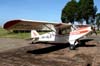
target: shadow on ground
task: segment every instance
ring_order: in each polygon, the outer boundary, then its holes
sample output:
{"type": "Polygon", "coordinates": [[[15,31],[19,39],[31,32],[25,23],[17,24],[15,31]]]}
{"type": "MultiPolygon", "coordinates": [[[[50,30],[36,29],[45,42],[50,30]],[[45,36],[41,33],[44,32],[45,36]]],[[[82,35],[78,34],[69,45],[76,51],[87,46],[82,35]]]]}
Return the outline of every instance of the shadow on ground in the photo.
{"type": "Polygon", "coordinates": [[[69,46],[68,42],[67,44],[56,44],[50,43],[53,44],[49,47],[39,49],[28,51],[27,50],[28,53],[37,54],[43,54],[48,53],[62,49],[69,47],[69,46]]]}
{"type": "MultiPolygon", "coordinates": [[[[69,47],[69,43],[65,44],[60,44],[50,43],[52,46],[44,48],[34,50],[28,51],[27,52],[27,53],[38,54],[44,54],[48,53],[62,49],[69,47]]],[[[97,45],[86,45],[86,42],[94,40],[92,39],[83,39],[79,41],[82,43],[78,45],[77,44],[76,48],[81,47],[95,47],[97,45]]]]}
{"type": "Polygon", "coordinates": [[[85,43],[93,40],[94,39],[82,39],[81,41],[80,39],[80,44],[77,45],[77,47],[94,47],[97,46],[93,44],[89,45],[85,43]]]}

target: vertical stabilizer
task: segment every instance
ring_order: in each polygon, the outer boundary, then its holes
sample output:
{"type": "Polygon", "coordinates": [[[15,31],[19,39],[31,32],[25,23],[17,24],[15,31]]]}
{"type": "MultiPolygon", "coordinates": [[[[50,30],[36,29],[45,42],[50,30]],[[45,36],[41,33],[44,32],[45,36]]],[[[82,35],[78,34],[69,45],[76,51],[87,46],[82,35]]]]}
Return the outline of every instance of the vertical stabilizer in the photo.
{"type": "Polygon", "coordinates": [[[31,38],[39,37],[39,33],[35,30],[31,30],[31,38]]]}

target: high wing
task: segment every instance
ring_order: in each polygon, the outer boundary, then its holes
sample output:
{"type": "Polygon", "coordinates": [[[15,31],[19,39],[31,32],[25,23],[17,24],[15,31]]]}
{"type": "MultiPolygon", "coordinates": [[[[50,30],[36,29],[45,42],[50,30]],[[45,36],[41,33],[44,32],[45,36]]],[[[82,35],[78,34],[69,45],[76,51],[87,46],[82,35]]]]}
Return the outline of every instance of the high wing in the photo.
{"type": "Polygon", "coordinates": [[[7,21],[4,25],[4,29],[9,30],[29,30],[38,29],[36,30],[41,29],[44,27],[44,26],[48,28],[49,29],[54,30],[49,26],[47,25],[50,25],[58,28],[59,26],[59,28],[66,27],[70,27],[71,25],[63,23],[49,23],[45,21],[40,21],[26,20],[21,19],[19,20],[13,20],[7,21]]]}

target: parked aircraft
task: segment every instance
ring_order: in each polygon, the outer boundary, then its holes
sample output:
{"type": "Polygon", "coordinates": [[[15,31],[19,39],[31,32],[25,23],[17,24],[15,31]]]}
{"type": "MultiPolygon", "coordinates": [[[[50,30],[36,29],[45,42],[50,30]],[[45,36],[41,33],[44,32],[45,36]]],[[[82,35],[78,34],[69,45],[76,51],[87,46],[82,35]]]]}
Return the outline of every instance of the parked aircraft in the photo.
{"type": "Polygon", "coordinates": [[[70,47],[68,47],[72,50],[75,49],[76,45],[80,43],[80,40],[79,39],[85,36],[94,30],[93,29],[91,26],[87,25],[78,25],[76,26],[69,23],[68,24],[66,23],[50,23],[43,21],[37,21],[29,20],[25,20],[21,19],[23,20],[13,20],[7,21],[4,25],[4,29],[9,30],[31,30],[31,33],[32,43],[40,42],[44,42],[59,43],[68,43],[69,41],[70,47]],[[43,28],[43,26],[48,28],[49,30],[50,28],[50,32],[48,32],[44,34],[40,35],[36,30],[37,28],[37,30],[43,28]],[[49,24],[53,25],[53,28],[52,28],[49,26],[46,25],[49,24]]]}

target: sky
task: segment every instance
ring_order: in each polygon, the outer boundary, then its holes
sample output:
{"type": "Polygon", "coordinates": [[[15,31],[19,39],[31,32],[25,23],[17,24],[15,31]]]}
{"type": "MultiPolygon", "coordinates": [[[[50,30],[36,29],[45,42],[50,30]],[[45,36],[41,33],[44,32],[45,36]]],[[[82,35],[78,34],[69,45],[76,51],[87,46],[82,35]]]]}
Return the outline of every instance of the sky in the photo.
{"type": "MultiPolygon", "coordinates": [[[[36,20],[41,21],[56,22],[61,22],[61,12],[67,2],[71,1],[69,0],[0,0],[0,24],[1,26],[5,24],[3,23],[5,23],[10,20],[17,19],[21,19],[36,20]]],[[[100,13],[100,0],[94,0],[94,4],[96,5],[98,9],[97,13],[100,13]]]]}

